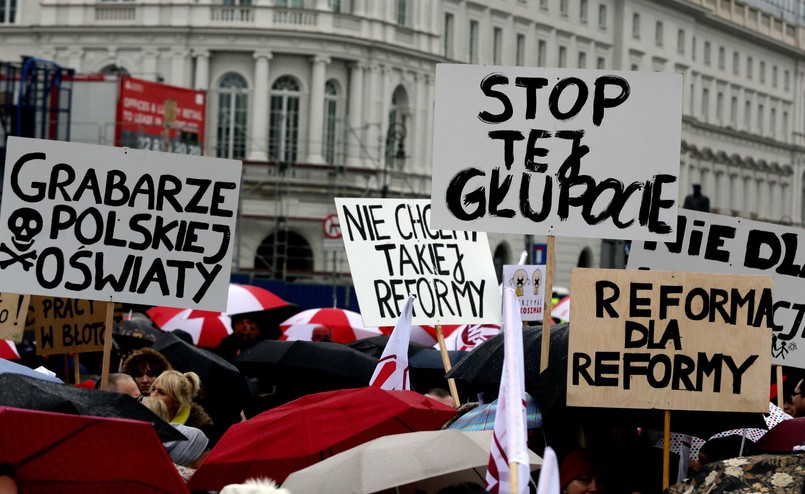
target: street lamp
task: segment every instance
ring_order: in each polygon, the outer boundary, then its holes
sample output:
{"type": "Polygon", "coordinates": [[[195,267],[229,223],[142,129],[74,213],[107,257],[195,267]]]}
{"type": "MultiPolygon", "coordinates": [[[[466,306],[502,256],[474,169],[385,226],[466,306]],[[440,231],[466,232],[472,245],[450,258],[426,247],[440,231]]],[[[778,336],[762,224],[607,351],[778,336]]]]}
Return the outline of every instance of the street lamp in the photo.
{"type": "Polygon", "coordinates": [[[388,174],[389,168],[393,168],[402,169],[407,158],[404,145],[407,133],[407,129],[404,123],[400,122],[391,122],[386,135],[385,160],[383,174],[382,197],[385,198],[388,194],[388,174]]]}

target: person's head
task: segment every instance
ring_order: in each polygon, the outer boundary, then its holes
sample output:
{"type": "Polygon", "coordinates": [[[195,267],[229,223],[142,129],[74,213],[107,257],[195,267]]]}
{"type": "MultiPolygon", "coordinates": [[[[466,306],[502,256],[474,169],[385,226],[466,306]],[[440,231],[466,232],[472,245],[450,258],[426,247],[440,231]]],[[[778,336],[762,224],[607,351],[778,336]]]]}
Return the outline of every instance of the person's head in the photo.
{"type": "Polygon", "coordinates": [[[441,388],[433,388],[425,393],[425,396],[432,399],[437,401],[447,406],[456,407],[450,394],[447,389],[441,388]]]}
{"type": "Polygon", "coordinates": [[[165,404],[162,399],[158,398],[154,396],[142,396],[141,402],[145,407],[149,409],[153,412],[158,416],[169,423],[172,417],[165,404]]]}
{"type": "Polygon", "coordinates": [[[18,487],[16,477],[16,471],[13,465],[6,463],[0,463],[0,494],[18,494],[18,487]]]}
{"type": "Polygon", "coordinates": [[[698,195],[701,194],[701,185],[699,184],[692,184],[692,187],[694,195],[698,195]]]}
{"type": "Polygon", "coordinates": [[[151,387],[154,381],[162,372],[172,369],[170,362],[160,353],[150,348],[143,348],[133,354],[127,359],[122,368],[122,372],[131,376],[134,380],[142,394],[147,395],[150,393],[151,387]]]}
{"type": "Polygon", "coordinates": [[[590,451],[586,449],[577,449],[570,452],[565,458],[560,467],[560,483],[563,494],[577,494],[603,492],[604,489],[601,480],[602,470],[600,460],[590,451]]]}
{"type": "Polygon", "coordinates": [[[231,484],[224,487],[220,492],[220,494],[291,494],[289,490],[279,488],[276,483],[269,479],[263,479],[257,478],[255,479],[249,479],[241,484],[231,484]]]}
{"type": "Polygon", "coordinates": [[[794,414],[795,417],[800,417],[805,416],[805,397],[803,397],[803,392],[805,392],[805,379],[799,379],[796,385],[792,394],[792,398],[794,414]]]}
{"type": "Polygon", "coordinates": [[[251,342],[255,342],[259,340],[261,336],[261,329],[257,322],[253,318],[233,316],[232,319],[233,334],[240,340],[251,342]]]}
{"type": "Polygon", "coordinates": [[[180,373],[174,370],[168,370],[159,375],[154,381],[151,388],[151,395],[162,400],[168,410],[171,418],[175,417],[179,411],[186,407],[190,407],[195,397],[199,394],[201,383],[199,376],[193,372],[180,373]]]}
{"type": "MultiPolygon", "coordinates": [[[[138,386],[133,377],[128,374],[122,373],[113,373],[109,375],[108,388],[108,392],[115,392],[128,395],[134,398],[138,398],[143,395],[140,391],[138,386]]],[[[99,380],[95,387],[99,387],[100,383],[99,380]]]]}
{"type": "Polygon", "coordinates": [[[170,424],[184,435],[188,439],[179,441],[171,441],[163,444],[173,462],[179,465],[187,467],[192,467],[199,459],[203,457],[209,443],[209,440],[205,433],[196,427],[191,427],[180,424],[170,424]]]}
{"type": "Polygon", "coordinates": [[[333,332],[331,328],[324,326],[319,325],[313,328],[312,332],[311,341],[318,342],[332,342],[333,332]]]}

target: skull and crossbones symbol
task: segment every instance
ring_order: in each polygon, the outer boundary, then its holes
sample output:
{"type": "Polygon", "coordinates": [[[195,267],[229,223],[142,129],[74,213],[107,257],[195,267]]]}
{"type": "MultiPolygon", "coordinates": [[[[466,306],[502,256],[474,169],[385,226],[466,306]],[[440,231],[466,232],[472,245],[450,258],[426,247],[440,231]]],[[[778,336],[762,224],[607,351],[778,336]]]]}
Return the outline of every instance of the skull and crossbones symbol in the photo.
{"type": "Polygon", "coordinates": [[[4,243],[0,243],[0,253],[8,254],[8,258],[0,262],[0,269],[4,269],[16,263],[20,263],[24,270],[27,271],[33,266],[33,260],[36,259],[37,254],[36,250],[31,249],[34,243],[36,236],[42,231],[43,225],[43,221],[39,212],[31,208],[20,208],[12,213],[8,220],[8,226],[9,230],[12,234],[12,243],[16,251],[4,243]]]}

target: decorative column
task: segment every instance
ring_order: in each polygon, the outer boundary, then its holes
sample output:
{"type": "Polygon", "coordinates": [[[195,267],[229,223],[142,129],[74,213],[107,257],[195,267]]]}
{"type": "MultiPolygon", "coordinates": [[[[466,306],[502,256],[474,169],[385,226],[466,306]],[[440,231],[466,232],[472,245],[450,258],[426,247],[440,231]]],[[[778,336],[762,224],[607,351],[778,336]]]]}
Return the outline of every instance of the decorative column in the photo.
{"type": "Polygon", "coordinates": [[[346,165],[351,167],[360,166],[362,163],[362,147],[366,144],[361,141],[363,85],[364,70],[365,66],[357,62],[355,62],[349,65],[349,95],[347,115],[346,150],[346,165]]]}
{"type": "Polygon", "coordinates": [[[322,153],[323,133],[324,101],[324,90],[326,74],[326,66],[330,62],[330,58],[325,56],[316,56],[312,58],[312,71],[309,108],[308,143],[307,163],[325,163],[322,153]]]}
{"type": "Polygon", "coordinates": [[[172,52],[171,67],[171,74],[170,83],[179,86],[186,86],[185,75],[185,65],[188,54],[187,50],[183,50],[179,51],[172,52]]]}
{"type": "Polygon", "coordinates": [[[408,132],[410,136],[409,141],[413,149],[412,157],[408,164],[410,172],[427,172],[431,169],[423,169],[425,165],[429,161],[426,155],[426,137],[428,117],[427,90],[427,83],[424,74],[418,73],[414,73],[415,101],[413,112],[414,117],[412,123],[408,132]]]}
{"type": "Polygon", "coordinates": [[[269,89],[268,85],[269,77],[269,62],[272,57],[271,52],[266,51],[254,52],[255,66],[253,100],[251,116],[249,138],[248,137],[249,150],[247,159],[257,161],[268,161],[267,150],[269,108],[268,101],[269,89]]]}
{"type": "Polygon", "coordinates": [[[195,59],[194,89],[204,90],[209,88],[209,62],[210,54],[208,50],[193,49],[193,55],[195,59]]]}

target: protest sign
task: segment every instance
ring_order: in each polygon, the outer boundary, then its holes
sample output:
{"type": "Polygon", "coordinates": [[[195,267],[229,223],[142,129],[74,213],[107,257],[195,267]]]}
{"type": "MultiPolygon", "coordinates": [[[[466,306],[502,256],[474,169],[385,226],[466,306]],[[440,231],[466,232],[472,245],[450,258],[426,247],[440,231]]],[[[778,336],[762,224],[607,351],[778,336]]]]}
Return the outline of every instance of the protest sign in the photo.
{"type": "Polygon", "coordinates": [[[544,315],[543,311],[544,305],[544,280],[546,280],[546,265],[503,265],[503,284],[509,286],[514,289],[516,298],[519,302],[522,321],[542,321],[544,315]]]}
{"type": "Polygon", "coordinates": [[[0,225],[0,291],[70,297],[78,295],[86,299],[193,308],[222,311],[226,308],[242,162],[237,161],[45,140],[9,137],[0,225]]]}
{"type": "Polygon", "coordinates": [[[54,297],[32,296],[30,302],[25,329],[35,331],[36,351],[38,355],[90,352],[103,350],[106,327],[105,319],[108,302],[54,297]]]}
{"type": "Polygon", "coordinates": [[[689,210],[679,209],[677,236],[669,243],[632,242],[627,267],[633,269],[679,270],[716,273],[765,274],[774,276],[773,338],[771,348],[772,364],[801,368],[805,368],[805,304],[802,300],[802,295],[805,291],[805,248],[799,249],[799,244],[805,244],[805,230],[756,221],[689,210]]]}
{"type": "Polygon", "coordinates": [[[21,342],[23,334],[30,296],[11,293],[0,293],[0,339],[10,340],[16,342],[21,342]]]}
{"type": "Polygon", "coordinates": [[[486,234],[479,232],[462,232],[432,229],[430,221],[431,208],[428,200],[382,199],[350,199],[336,198],[335,201],[342,235],[364,324],[368,326],[395,326],[409,293],[416,295],[412,324],[420,325],[500,322],[500,293],[486,234]]]}
{"type": "Polygon", "coordinates": [[[773,280],[771,276],[736,275],[717,275],[706,273],[588,269],[574,268],[571,273],[573,304],[568,351],[568,405],[625,408],[651,408],[669,410],[709,410],[759,412],[768,412],[771,332],[766,323],[771,306],[773,280]]]}
{"type": "Polygon", "coordinates": [[[432,199],[434,227],[519,234],[527,233],[600,238],[667,240],[675,228],[677,204],[683,85],[682,73],[629,72],[487,66],[460,64],[437,64],[436,84],[432,199]]]}

